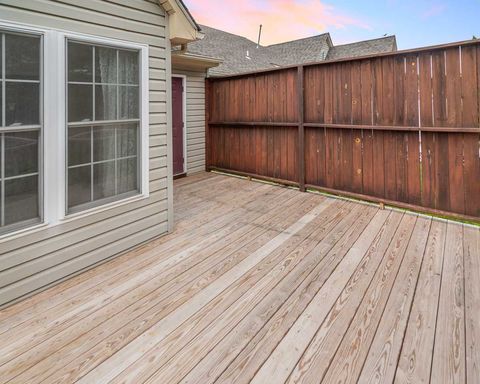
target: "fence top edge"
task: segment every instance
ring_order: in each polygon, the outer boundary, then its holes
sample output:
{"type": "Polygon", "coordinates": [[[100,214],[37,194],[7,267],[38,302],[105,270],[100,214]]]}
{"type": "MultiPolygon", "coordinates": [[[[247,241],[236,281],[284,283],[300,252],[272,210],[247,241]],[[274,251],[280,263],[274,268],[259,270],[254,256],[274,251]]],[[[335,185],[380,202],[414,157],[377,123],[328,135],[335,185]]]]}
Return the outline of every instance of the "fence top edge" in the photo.
{"type": "Polygon", "coordinates": [[[468,40],[443,44],[437,45],[427,46],[409,49],[380,53],[366,55],[354,57],[350,57],[338,59],[310,62],[297,65],[291,65],[274,68],[270,68],[259,70],[245,72],[236,74],[208,77],[207,80],[212,82],[226,80],[234,78],[249,77],[247,76],[266,74],[273,72],[279,72],[286,71],[302,67],[306,67],[326,65],[345,62],[352,62],[370,59],[373,59],[392,56],[398,56],[421,53],[423,52],[434,51],[452,48],[458,48],[473,45],[480,45],[480,39],[468,40]]]}

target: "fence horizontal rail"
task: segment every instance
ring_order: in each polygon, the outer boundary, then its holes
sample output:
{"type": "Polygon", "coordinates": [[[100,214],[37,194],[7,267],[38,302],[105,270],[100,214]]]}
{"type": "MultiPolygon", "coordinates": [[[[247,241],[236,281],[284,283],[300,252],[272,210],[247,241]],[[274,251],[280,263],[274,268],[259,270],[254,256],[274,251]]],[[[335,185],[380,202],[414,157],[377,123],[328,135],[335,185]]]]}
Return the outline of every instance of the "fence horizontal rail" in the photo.
{"type": "Polygon", "coordinates": [[[299,123],[285,122],[235,122],[231,121],[233,122],[209,122],[209,125],[214,126],[268,126],[289,127],[298,127],[299,123]]]}
{"type": "MultiPolygon", "coordinates": [[[[446,133],[451,132],[480,134],[480,127],[429,127],[407,126],[381,126],[365,125],[343,124],[306,123],[303,123],[304,127],[319,128],[357,129],[358,130],[377,130],[419,132],[433,132],[446,133]]],[[[255,126],[276,127],[274,126],[283,127],[298,127],[300,123],[282,122],[209,122],[209,125],[214,126],[255,126]]]]}

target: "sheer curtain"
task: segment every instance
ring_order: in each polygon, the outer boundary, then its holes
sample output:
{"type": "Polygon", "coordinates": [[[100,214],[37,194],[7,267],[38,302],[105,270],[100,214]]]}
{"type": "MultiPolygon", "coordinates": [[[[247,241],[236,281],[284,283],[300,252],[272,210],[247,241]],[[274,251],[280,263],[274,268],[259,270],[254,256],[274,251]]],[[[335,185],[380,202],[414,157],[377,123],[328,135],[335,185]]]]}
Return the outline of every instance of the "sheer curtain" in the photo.
{"type": "Polygon", "coordinates": [[[96,59],[96,82],[103,84],[96,87],[96,106],[98,110],[95,119],[96,121],[103,120],[117,120],[117,89],[118,85],[117,66],[117,50],[111,48],[97,47],[95,51],[96,59]]]}

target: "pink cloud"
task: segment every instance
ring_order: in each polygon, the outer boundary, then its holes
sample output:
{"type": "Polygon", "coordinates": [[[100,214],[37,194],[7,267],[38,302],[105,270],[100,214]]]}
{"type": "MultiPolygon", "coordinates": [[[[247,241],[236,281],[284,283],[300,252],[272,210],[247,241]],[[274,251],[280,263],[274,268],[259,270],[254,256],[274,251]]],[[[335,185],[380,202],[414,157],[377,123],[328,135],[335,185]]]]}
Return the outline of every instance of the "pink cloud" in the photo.
{"type": "Polygon", "coordinates": [[[321,0],[240,0],[188,0],[186,3],[193,15],[200,24],[204,24],[246,37],[256,42],[259,24],[263,24],[262,44],[267,45],[310,36],[326,32],[332,28],[341,29],[353,26],[365,29],[371,29],[368,23],[343,13],[331,6],[326,4],[321,0]]]}

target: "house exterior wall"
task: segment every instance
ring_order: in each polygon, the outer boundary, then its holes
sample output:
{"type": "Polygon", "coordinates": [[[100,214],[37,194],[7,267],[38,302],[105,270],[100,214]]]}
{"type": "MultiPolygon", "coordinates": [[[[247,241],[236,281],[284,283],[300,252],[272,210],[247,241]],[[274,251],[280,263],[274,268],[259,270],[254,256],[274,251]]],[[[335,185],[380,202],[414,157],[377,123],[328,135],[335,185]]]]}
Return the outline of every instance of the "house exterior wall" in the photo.
{"type": "MultiPolygon", "coordinates": [[[[87,214],[65,219],[56,225],[45,225],[16,234],[5,235],[0,238],[0,306],[4,305],[37,291],[121,253],[135,246],[166,233],[173,226],[172,201],[172,179],[169,158],[171,151],[168,144],[171,140],[169,130],[171,119],[168,115],[170,100],[170,43],[168,39],[167,15],[157,2],[140,0],[113,0],[108,2],[93,0],[63,0],[57,1],[43,0],[31,1],[1,0],[0,5],[0,20],[44,28],[50,28],[149,45],[149,196],[95,210],[87,214]]],[[[195,79],[191,88],[198,83],[195,79]]],[[[45,125],[44,132],[50,128],[45,125]]]]}
{"type": "Polygon", "coordinates": [[[187,175],[198,172],[205,171],[205,85],[206,71],[183,70],[179,70],[174,67],[172,71],[173,75],[186,75],[186,120],[185,124],[186,128],[186,153],[187,175]]]}

